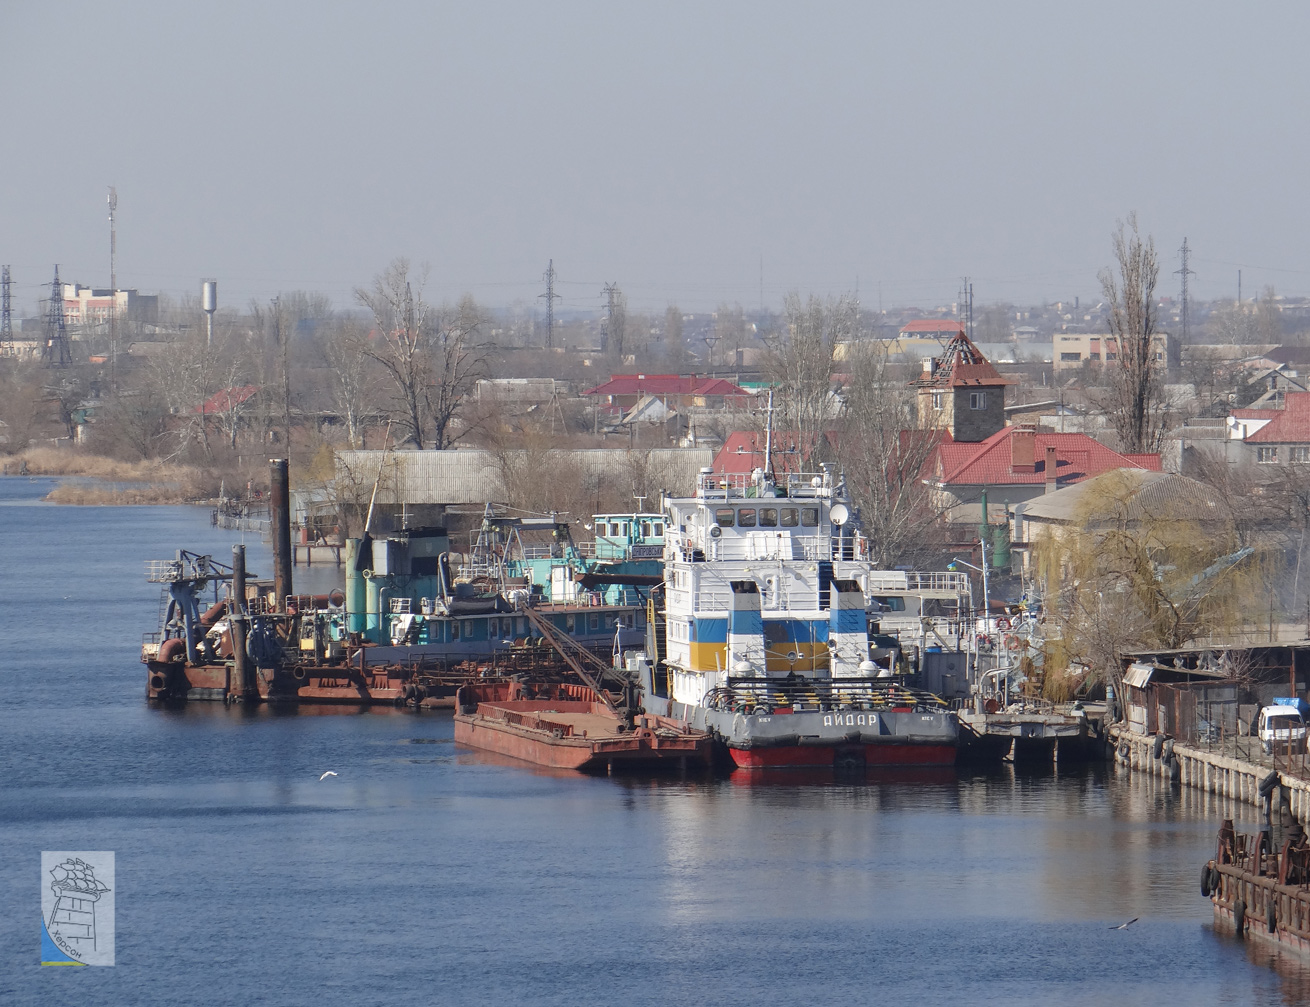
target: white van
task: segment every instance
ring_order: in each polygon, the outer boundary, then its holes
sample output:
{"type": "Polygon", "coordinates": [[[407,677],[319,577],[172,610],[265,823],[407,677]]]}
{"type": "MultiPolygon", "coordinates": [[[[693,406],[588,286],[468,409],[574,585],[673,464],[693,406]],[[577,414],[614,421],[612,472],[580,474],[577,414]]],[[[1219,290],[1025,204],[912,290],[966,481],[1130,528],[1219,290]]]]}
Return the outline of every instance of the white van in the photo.
{"type": "Polygon", "coordinates": [[[1258,735],[1265,753],[1270,755],[1276,746],[1285,750],[1290,746],[1295,750],[1303,750],[1307,734],[1306,722],[1298,708],[1290,705],[1272,705],[1261,708],[1258,723],[1258,735]]]}

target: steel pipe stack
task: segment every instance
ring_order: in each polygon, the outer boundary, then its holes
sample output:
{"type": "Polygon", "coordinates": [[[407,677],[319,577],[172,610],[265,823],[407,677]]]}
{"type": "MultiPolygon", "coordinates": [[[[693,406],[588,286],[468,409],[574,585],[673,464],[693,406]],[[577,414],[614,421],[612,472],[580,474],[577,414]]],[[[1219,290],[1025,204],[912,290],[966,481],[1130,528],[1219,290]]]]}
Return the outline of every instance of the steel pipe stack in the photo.
{"type": "Polygon", "coordinates": [[[274,570],[274,587],[277,609],[284,613],[287,597],[293,593],[288,466],[287,459],[270,459],[271,489],[270,508],[274,570]]]}

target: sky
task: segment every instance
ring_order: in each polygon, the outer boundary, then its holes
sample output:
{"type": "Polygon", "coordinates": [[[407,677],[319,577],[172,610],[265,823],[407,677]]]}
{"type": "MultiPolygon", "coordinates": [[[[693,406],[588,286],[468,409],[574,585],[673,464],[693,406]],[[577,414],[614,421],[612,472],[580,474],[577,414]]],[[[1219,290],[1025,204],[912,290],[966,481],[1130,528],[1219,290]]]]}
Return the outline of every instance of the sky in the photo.
{"type": "Polygon", "coordinates": [[[604,283],[618,283],[634,311],[709,310],[722,302],[777,309],[786,293],[857,293],[865,307],[949,305],[968,275],[977,305],[1098,298],[1097,271],[1109,264],[1115,223],[1133,212],[1160,252],[1163,293],[1176,291],[1179,245],[1189,240],[1193,298],[1235,297],[1239,268],[1245,297],[1270,284],[1285,294],[1310,294],[1310,204],[1307,200],[1310,5],[1292,2],[870,2],[452,3],[412,0],[364,4],[300,0],[208,3],[65,0],[56,11],[33,0],[0,1],[0,263],[11,263],[18,310],[33,308],[57,261],[63,280],[108,285],[107,187],[117,187],[118,285],[183,298],[214,276],[224,308],[298,289],[325,293],[341,308],[396,256],[427,266],[430,301],[471,294],[491,306],[542,305],[543,273],[553,259],[563,310],[600,308],[604,283]]]}

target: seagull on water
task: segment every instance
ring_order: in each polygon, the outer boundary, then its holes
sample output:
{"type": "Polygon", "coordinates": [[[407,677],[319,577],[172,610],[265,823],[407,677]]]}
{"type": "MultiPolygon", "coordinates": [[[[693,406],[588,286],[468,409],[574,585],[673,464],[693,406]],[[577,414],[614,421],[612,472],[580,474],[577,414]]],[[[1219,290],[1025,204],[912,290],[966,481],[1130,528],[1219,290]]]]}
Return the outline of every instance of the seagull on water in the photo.
{"type": "Polygon", "coordinates": [[[1108,928],[1112,930],[1124,930],[1128,928],[1138,921],[1141,917],[1136,917],[1118,926],[1110,927],[1108,928]]]}
{"type": "Polygon", "coordinates": [[[338,776],[337,772],[331,771],[327,771],[320,776],[320,783],[329,776],[334,777],[338,776]]]}

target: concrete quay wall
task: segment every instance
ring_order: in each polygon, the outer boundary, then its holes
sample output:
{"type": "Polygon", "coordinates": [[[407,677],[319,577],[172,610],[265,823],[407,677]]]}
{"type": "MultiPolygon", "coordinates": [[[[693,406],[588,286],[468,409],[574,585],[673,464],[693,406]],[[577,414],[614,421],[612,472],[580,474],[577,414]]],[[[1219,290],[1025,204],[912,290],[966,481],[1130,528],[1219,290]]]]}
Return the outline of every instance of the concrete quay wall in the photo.
{"type": "MultiPolygon", "coordinates": [[[[1156,758],[1156,737],[1134,734],[1117,725],[1109,730],[1114,743],[1116,763],[1125,766],[1131,771],[1144,773],[1258,807],[1260,803],[1259,785],[1273,767],[1222,754],[1174,743],[1171,759],[1156,758]]],[[[1303,822],[1310,818],[1310,782],[1281,772],[1279,778],[1285,800],[1296,819],[1303,822]]]]}

